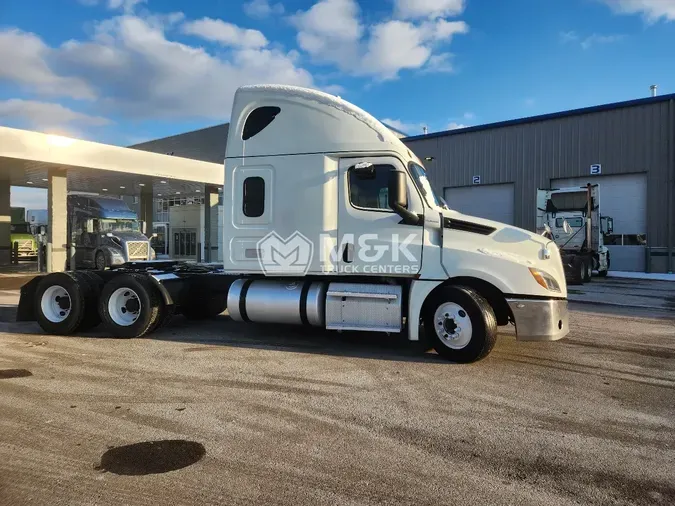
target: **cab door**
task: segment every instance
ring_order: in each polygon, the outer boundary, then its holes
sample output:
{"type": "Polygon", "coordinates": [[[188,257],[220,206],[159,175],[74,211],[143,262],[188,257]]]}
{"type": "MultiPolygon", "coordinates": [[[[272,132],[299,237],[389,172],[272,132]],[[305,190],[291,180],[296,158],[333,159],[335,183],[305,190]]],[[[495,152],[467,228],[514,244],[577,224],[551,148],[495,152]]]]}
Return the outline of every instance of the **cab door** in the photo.
{"type": "Polygon", "coordinates": [[[423,218],[418,225],[403,224],[403,219],[388,206],[388,188],[391,171],[402,171],[406,174],[407,198],[407,209],[423,217],[424,210],[421,199],[403,163],[395,157],[365,157],[361,158],[342,158],[339,163],[338,224],[337,264],[341,275],[385,276],[411,277],[420,272],[422,264],[422,249],[424,233],[423,218]]]}

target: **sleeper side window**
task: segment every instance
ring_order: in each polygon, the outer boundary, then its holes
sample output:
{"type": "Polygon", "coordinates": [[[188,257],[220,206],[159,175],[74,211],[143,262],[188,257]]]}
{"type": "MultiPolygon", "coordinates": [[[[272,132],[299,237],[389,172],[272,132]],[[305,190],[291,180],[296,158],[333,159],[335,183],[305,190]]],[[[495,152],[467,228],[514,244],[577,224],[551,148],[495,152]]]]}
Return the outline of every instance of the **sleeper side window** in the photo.
{"type": "Polygon", "coordinates": [[[281,111],[280,107],[270,106],[258,107],[250,113],[247,118],[242,133],[242,140],[246,141],[259,133],[267,127],[276,117],[281,111]]]}
{"type": "Polygon", "coordinates": [[[263,178],[258,176],[246,178],[243,183],[243,214],[247,217],[256,218],[261,216],[264,214],[265,202],[265,182],[263,178]]]}

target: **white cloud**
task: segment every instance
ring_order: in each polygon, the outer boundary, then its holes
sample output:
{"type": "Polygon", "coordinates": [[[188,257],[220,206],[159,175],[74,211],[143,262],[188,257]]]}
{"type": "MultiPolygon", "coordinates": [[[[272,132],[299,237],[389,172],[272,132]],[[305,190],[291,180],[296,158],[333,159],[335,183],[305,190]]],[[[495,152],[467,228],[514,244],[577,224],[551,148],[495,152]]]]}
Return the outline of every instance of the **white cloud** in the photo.
{"type": "Polygon", "coordinates": [[[229,117],[234,93],[240,85],[260,83],[276,83],[315,87],[312,75],[298,65],[298,52],[286,52],[277,48],[236,47],[220,57],[210,53],[206,49],[177,42],[167,37],[166,29],[183,18],[175,13],[167,15],[121,15],[95,25],[91,37],[81,40],[71,40],[54,47],[47,46],[39,37],[14,30],[0,31],[0,61],[17,63],[13,65],[0,65],[0,80],[42,95],[57,95],[91,100],[86,111],[96,116],[114,114],[138,119],[165,118],[188,120],[199,118],[222,121],[229,117]]]}
{"type": "Polygon", "coordinates": [[[449,53],[433,54],[440,43],[449,43],[455,34],[468,33],[469,27],[465,22],[440,19],[418,23],[393,19],[365,26],[361,19],[360,9],[354,0],[320,0],[307,11],[300,11],[290,19],[298,29],[297,39],[299,46],[317,62],[337,65],[342,71],[361,76],[370,75],[380,79],[394,79],[402,69],[425,69],[429,71],[450,71],[449,53]]]}
{"type": "Polygon", "coordinates": [[[272,16],[278,16],[283,14],[285,10],[283,4],[280,3],[270,4],[269,0],[254,0],[243,4],[243,11],[250,17],[260,19],[266,18],[272,16]]]}
{"type": "Polygon", "coordinates": [[[560,42],[564,44],[572,42],[577,42],[580,38],[578,34],[574,31],[569,31],[565,32],[562,32],[559,34],[560,42]]]}
{"type": "Polygon", "coordinates": [[[598,0],[608,5],[614,12],[621,14],[630,14],[628,15],[641,14],[648,23],[655,23],[662,19],[669,21],[675,21],[675,0],[598,0]]]}
{"type": "Polygon", "coordinates": [[[0,120],[4,123],[10,122],[28,126],[39,130],[52,129],[57,125],[62,129],[64,125],[73,123],[88,126],[103,126],[111,123],[109,119],[99,116],[93,116],[78,112],[56,103],[17,99],[11,99],[4,101],[0,101],[0,120]]]}
{"type": "Polygon", "coordinates": [[[441,17],[452,17],[461,14],[465,8],[465,0],[395,0],[395,12],[397,16],[406,19],[431,18],[433,19],[441,17]]]}
{"type": "Polygon", "coordinates": [[[574,31],[569,31],[559,33],[560,42],[564,44],[573,43],[578,43],[585,51],[595,45],[602,44],[608,44],[617,42],[625,38],[623,35],[603,35],[595,33],[586,37],[582,37],[574,31]]]}
{"type": "Polygon", "coordinates": [[[467,120],[471,120],[475,119],[475,114],[472,112],[466,112],[463,114],[463,118],[467,120]]]}
{"type": "Polygon", "coordinates": [[[268,40],[260,31],[251,29],[245,29],[219,19],[203,18],[203,19],[185,23],[181,28],[183,33],[196,36],[228,46],[234,47],[255,48],[260,48],[268,45],[268,40]]]}
{"type": "Polygon", "coordinates": [[[82,5],[89,6],[94,6],[104,2],[108,9],[112,10],[123,9],[125,13],[130,13],[134,10],[136,5],[140,3],[144,3],[148,0],[78,0],[82,5]]]}
{"type": "Polygon", "coordinates": [[[450,122],[447,127],[448,130],[454,130],[459,129],[466,128],[469,126],[467,125],[455,122],[450,122]]]}
{"type": "Polygon", "coordinates": [[[408,135],[415,135],[422,134],[424,126],[424,123],[415,123],[405,122],[398,119],[385,118],[381,120],[381,122],[399,131],[408,135]]]}
{"type": "Polygon", "coordinates": [[[625,38],[621,35],[607,35],[594,34],[584,39],[581,43],[581,47],[584,49],[588,49],[594,45],[601,44],[608,44],[617,42],[625,38]]]}
{"type": "Polygon", "coordinates": [[[53,71],[48,62],[54,51],[43,42],[37,35],[14,29],[5,31],[0,31],[0,63],[0,82],[7,82],[23,86],[29,91],[51,96],[63,96],[78,99],[91,99],[95,98],[94,90],[84,81],[75,77],[59,75],[53,71]]]}

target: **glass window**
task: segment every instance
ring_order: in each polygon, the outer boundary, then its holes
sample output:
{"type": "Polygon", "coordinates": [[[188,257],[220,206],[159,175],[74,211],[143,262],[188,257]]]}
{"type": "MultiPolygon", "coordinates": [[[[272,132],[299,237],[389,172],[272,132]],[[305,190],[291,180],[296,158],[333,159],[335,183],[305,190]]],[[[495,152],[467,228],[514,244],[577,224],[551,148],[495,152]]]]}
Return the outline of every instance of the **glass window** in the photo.
{"type": "Polygon", "coordinates": [[[118,231],[124,232],[125,231],[140,231],[140,225],[138,221],[132,220],[127,220],[103,219],[99,219],[99,230],[104,233],[118,231]]]}
{"type": "Polygon", "coordinates": [[[242,133],[242,140],[246,141],[256,135],[263,130],[274,120],[281,110],[279,107],[269,106],[260,107],[251,112],[247,118],[242,133]]]}
{"type": "Polygon", "coordinates": [[[265,195],[265,183],[263,178],[258,176],[254,177],[249,177],[244,180],[243,187],[243,212],[245,216],[254,218],[262,216],[264,213],[265,195]]]}
{"type": "Polygon", "coordinates": [[[10,233],[19,234],[31,234],[29,224],[25,223],[27,224],[11,224],[10,229],[10,233]]]}
{"type": "Polygon", "coordinates": [[[427,177],[425,169],[417,163],[411,162],[409,166],[411,174],[418,188],[423,195],[429,206],[447,207],[444,202],[434,191],[427,177]]]}
{"type": "Polygon", "coordinates": [[[388,191],[389,173],[395,168],[390,165],[372,165],[364,170],[351,167],[348,172],[350,202],[355,207],[369,209],[391,211],[388,202],[388,191]]]}
{"type": "MultiPolygon", "coordinates": [[[[566,218],[567,221],[570,227],[575,228],[580,228],[584,226],[583,218],[579,217],[575,218],[566,218]]],[[[562,228],[565,218],[556,218],[556,227],[558,228],[562,228]]]]}

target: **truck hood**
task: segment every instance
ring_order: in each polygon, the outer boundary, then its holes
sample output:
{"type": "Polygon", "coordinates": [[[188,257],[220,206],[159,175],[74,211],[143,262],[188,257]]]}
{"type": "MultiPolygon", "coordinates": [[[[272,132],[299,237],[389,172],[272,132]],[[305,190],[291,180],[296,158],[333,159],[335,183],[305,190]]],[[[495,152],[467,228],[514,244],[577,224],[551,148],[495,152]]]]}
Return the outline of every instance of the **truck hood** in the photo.
{"type": "Polygon", "coordinates": [[[140,232],[135,232],[132,231],[128,232],[112,232],[114,237],[118,239],[123,242],[134,241],[145,241],[145,242],[149,241],[149,238],[140,232]]]}
{"type": "Polygon", "coordinates": [[[566,297],[567,293],[563,266],[558,248],[553,241],[535,233],[502,223],[463,214],[453,210],[443,209],[442,216],[459,225],[471,224],[480,226],[473,231],[464,226],[444,228],[443,241],[443,264],[447,272],[459,272],[461,276],[479,277],[493,284],[505,293],[535,296],[566,297]],[[529,268],[539,269],[551,275],[557,282],[560,287],[560,292],[550,291],[538,284],[530,272],[529,268]]]}
{"type": "Polygon", "coordinates": [[[32,234],[20,233],[11,233],[10,236],[10,241],[29,240],[35,240],[34,236],[32,234]]]}

